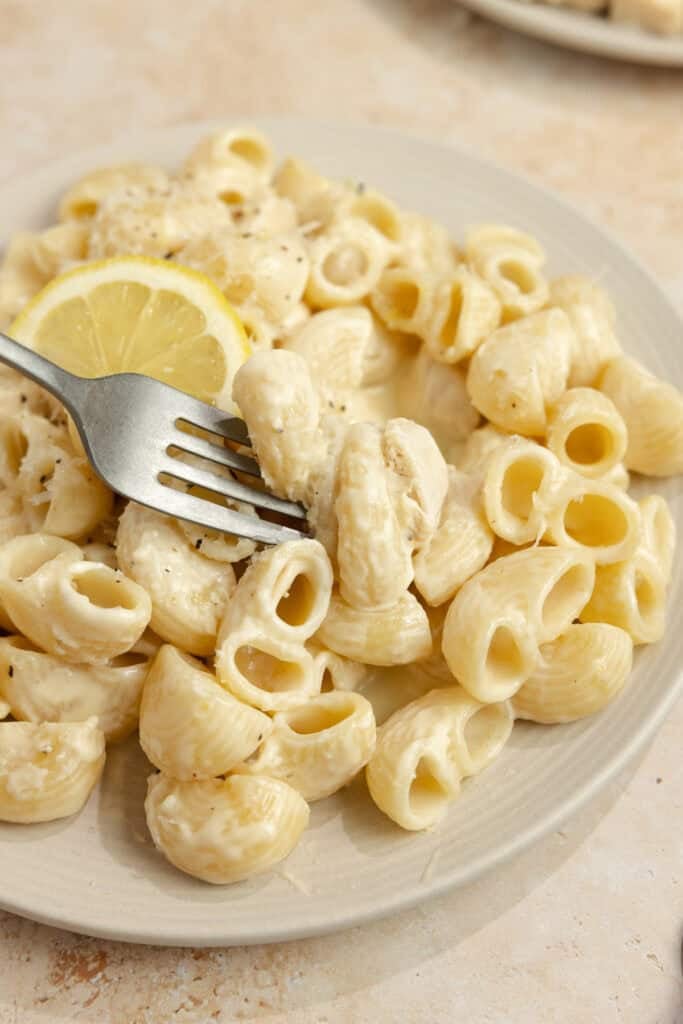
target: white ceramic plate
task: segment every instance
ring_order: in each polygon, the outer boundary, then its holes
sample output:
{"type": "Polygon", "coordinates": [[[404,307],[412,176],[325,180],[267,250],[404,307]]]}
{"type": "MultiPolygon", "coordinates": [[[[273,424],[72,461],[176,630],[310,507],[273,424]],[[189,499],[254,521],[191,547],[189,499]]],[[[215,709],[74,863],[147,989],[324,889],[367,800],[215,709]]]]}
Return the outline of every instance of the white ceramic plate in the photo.
{"type": "MultiPolygon", "coordinates": [[[[110,749],[103,782],[81,814],[71,820],[29,827],[0,825],[0,906],[25,916],[93,935],[160,944],[223,945],[281,940],[321,933],[371,920],[475,879],[546,833],[600,789],[651,736],[676,696],[683,643],[683,607],[679,554],[667,636],[662,643],[638,653],[635,672],[624,694],[600,716],[570,726],[549,728],[518,724],[505,754],[484,775],[467,783],[441,829],[431,834],[406,834],[393,825],[373,807],[361,785],[313,806],[311,824],[300,845],[280,871],[236,886],[220,888],[205,885],[174,870],[156,853],[146,832],[142,805],[148,768],[135,740],[110,749]]],[[[372,128],[316,124],[280,118],[255,122],[273,138],[279,152],[304,155],[329,176],[351,176],[377,185],[404,205],[444,221],[457,238],[471,221],[504,220],[532,231],[551,253],[551,272],[578,271],[599,276],[616,301],[624,346],[670,380],[683,384],[680,321],[652,279],[613,241],[569,206],[524,180],[461,151],[417,141],[372,128]]],[[[134,158],[174,165],[210,124],[178,127],[74,157],[0,190],[0,230],[5,237],[17,229],[48,224],[58,195],[76,176],[97,165],[134,158]]],[[[659,487],[671,500],[680,529],[683,516],[679,481],[659,487]]]]}
{"type": "Polygon", "coordinates": [[[528,3],[521,0],[458,0],[461,4],[477,14],[520,32],[564,47],[611,58],[670,67],[683,66],[683,35],[663,37],[636,27],[615,22],[597,15],[538,3],[528,3]]]}

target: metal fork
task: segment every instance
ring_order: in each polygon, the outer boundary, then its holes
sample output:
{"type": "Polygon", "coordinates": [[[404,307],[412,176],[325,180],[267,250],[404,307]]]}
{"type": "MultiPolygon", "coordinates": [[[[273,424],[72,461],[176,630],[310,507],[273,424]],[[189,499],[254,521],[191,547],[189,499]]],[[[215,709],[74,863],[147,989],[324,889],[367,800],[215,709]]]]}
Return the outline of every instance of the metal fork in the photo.
{"type": "Polygon", "coordinates": [[[24,374],[52,393],[70,412],[92,466],[106,484],[121,495],[166,514],[212,529],[241,536],[268,545],[305,537],[306,512],[302,506],[241,482],[230,473],[221,475],[170,455],[170,451],[193,456],[219,467],[260,479],[260,469],[255,459],[231,449],[225,442],[248,447],[249,439],[245,423],[170,386],[136,373],[125,373],[93,379],[78,377],[0,333],[0,361],[24,374]],[[163,478],[208,491],[291,519],[295,525],[289,526],[244,514],[170,486],[163,478]],[[212,434],[212,441],[181,429],[179,423],[212,434]]]}

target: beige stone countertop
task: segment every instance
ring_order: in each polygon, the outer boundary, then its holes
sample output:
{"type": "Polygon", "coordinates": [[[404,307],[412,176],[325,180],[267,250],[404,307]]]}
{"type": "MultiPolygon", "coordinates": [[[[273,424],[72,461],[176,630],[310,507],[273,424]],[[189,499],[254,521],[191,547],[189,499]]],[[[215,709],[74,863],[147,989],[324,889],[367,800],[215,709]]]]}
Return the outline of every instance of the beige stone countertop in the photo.
{"type": "MultiPolygon", "coordinates": [[[[0,183],[58,156],[136,131],[186,120],[279,113],[370,121],[468,146],[557,190],[620,237],[653,271],[683,312],[683,73],[602,61],[534,42],[472,17],[448,0],[64,0],[0,0],[0,183]]],[[[67,1021],[142,1024],[256,1021],[272,1024],[555,1024],[683,1024],[681,941],[683,930],[683,799],[680,791],[683,706],[680,702],[643,758],[582,813],[516,860],[475,885],[401,916],[338,935],[274,946],[212,950],[146,948],[82,938],[0,913],[0,1024],[62,1024],[67,1021]]]]}

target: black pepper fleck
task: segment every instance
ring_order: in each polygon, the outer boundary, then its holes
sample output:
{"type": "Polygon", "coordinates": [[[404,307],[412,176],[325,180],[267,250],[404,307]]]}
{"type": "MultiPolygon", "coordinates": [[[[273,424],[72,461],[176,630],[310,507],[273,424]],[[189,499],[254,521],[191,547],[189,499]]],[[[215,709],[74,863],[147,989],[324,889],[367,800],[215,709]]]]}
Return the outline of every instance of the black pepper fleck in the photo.
{"type": "Polygon", "coordinates": [[[197,550],[201,549],[202,545],[203,542],[201,538],[195,542],[195,547],[197,550]]]}
{"type": "Polygon", "coordinates": [[[12,665],[10,665],[8,669],[8,674],[10,678],[13,678],[14,674],[14,669],[12,665]]]}
{"type": "Polygon", "coordinates": [[[48,478],[48,474],[43,474],[39,479],[39,483],[42,485],[46,482],[48,478]]]}

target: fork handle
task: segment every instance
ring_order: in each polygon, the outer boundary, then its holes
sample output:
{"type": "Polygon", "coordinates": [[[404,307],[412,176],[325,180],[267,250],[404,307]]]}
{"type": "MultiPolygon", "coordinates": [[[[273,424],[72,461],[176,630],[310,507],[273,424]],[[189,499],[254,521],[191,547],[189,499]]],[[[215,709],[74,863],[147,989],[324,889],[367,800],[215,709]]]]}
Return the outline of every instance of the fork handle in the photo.
{"type": "Polygon", "coordinates": [[[22,345],[0,332],[0,361],[20,372],[48,390],[72,411],[73,405],[73,397],[77,392],[77,386],[83,384],[83,379],[62,369],[54,363],[22,345]]]}

